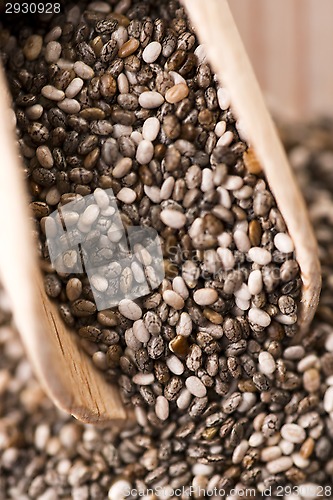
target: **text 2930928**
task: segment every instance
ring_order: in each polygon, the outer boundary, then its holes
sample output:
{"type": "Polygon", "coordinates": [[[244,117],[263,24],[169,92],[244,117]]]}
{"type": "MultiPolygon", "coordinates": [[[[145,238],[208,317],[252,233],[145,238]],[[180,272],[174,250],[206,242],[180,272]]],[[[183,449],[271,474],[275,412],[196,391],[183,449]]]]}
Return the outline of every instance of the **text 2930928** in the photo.
{"type": "Polygon", "coordinates": [[[53,13],[57,14],[61,12],[61,6],[59,2],[54,3],[50,2],[42,3],[44,2],[25,2],[21,3],[17,2],[5,2],[5,13],[8,14],[53,14],[53,13]]]}

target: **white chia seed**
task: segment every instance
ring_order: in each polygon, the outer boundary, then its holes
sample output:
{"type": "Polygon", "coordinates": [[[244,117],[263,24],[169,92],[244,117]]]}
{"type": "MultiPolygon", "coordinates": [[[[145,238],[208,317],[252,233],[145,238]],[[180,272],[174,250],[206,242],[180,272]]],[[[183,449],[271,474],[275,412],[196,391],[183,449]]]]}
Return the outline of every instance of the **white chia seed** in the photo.
{"type": "Polygon", "coordinates": [[[121,178],[128,174],[131,171],[132,167],[132,159],[127,157],[120,159],[113,169],[112,174],[115,178],[121,178]]]}
{"type": "Polygon", "coordinates": [[[166,364],[171,372],[175,374],[176,375],[180,375],[184,372],[184,368],[185,369],[183,364],[177,356],[173,355],[166,359],[166,364]]]}
{"type": "Polygon", "coordinates": [[[169,74],[172,78],[175,85],[181,83],[186,84],[186,80],[178,73],[174,71],[169,71],[169,74]]]}
{"type": "Polygon", "coordinates": [[[296,424],[286,424],[282,426],[280,431],[282,438],[286,440],[296,444],[301,443],[305,440],[306,436],[304,429],[300,426],[296,424]]]}
{"type": "Polygon", "coordinates": [[[58,107],[63,111],[66,113],[71,114],[76,114],[80,112],[81,106],[79,102],[77,100],[73,99],[64,98],[62,101],[58,102],[58,107]]]}
{"type": "Polygon", "coordinates": [[[246,253],[250,250],[251,246],[250,240],[245,232],[240,230],[236,230],[233,235],[234,241],[238,250],[241,252],[246,253]]]}
{"type": "Polygon", "coordinates": [[[160,217],[162,221],[165,225],[170,227],[174,229],[180,229],[185,225],[186,221],[186,216],[182,213],[177,210],[167,209],[166,209],[161,212],[160,217]]]}
{"type": "Polygon", "coordinates": [[[240,404],[237,409],[238,412],[242,413],[246,413],[255,403],[255,401],[256,399],[254,394],[249,392],[243,392],[242,395],[242,400],[240,404]]]}
{"type": "Polygon", "coordinates": [[[170,198],[172,194],[173,188],[174,190],[175,181],[173,177],[168,177],[163,183],[160,190],[160,194],[161,200],[165,200],[170,198]]]}
{"type": "Polygon", "coordinates": [[[326,412],[329,413],[333,412],[333,386],[331,386],[326,389],[323,401],[323,405],[326,412]]]}
{"type": "Polygon", "coordinates": [[[147,386],[152,384],[154,381],[154,374],[152,373],[147,373],[149,374],[143,373],[139,373],[135,375],[134,375],[132,380],[135,384],[147,386]]]}
{"type": "Polygon", "coordinates": [[[75,61],[73,68],[78,77],[82,78],[84,80],[88,80],[94,77],[94,73],[93,69],[82,61],[77,61],[76,63],[75,61]]]}
{"type": "Polygon", "coordinates": [[[160,189],[156,186],[149,186],[145,185],[144,188],[144,192],[153,203],[159,204],[161,200],[160,189]]]}
{"type": "Polygon", "coordinates": [[[150,43],[145,48],[142,54],[142,57],[145,62],[149,64],[155,62],[161,53],[162,47],[160,43],[156,41],[154,41],[150,43]]]}
{"type": "Polygon", "coordinates": [[[110,202],[109,198],[107,194],[103,189],[97,188],[94,191],[94,198],[96,202],[96,203],[100,209],[101,210],[106,210],[108,207],[110,202]]]}
{"type": "Polygon", "coordinates": [[[100,212],[100,208],[96,204],[92,204],[88,206],[80,217],[80,222],[88,226],[92,225],[96,220],[98,217],[100,212]]]}
{"type": "Polygon", "coordinates": [[[309,466],[310,462],[309,460],[301,456],[301,454],[296,452],[291,455],[292,459],[293,459],[294,465],[300,469],[305,469],[309,466]]]}
{"type": "Polygon", "coordinates": [[[41,94],[46,98],[53,101],[60,101],[64,99],[65,98],[65,94],[62,90],[58,90],[58,89],[51,85],[45,85],[41,90],[41,94]]]}
{"type": "Polygon", "coordinates": [[[232,463],[236,465],[241,463],[249,447],[249,442],[246,440],[242,440],[236,447],[233,452],[232,457],[232,463]]]}
{"type": "MultiPolygon", "coordinates": [[[[232,191],[240,189],[243,185],[244,181],[243,181],[242,177],[233,175],[228,175],[225,181],[223,182],[222,187],[229,191],[232,191]]],[[[223,135],[220,139],[220,141],[223,137],[223,135]]]]}
{"type": "Polygon", "coordinates": [[[111,500],[125,500],[128,491],[131,491],[131,484],[129,481],[122,479],[117,479],[112,485],[109,490],[108,495],[108,499],[111,500]]]}
{"type": "Polygon", "coordinates": [[[186,379],[185,383],[186,387],[191,394],[197,397],[201,398],[205,396],[207,392],[207,389],[199,378],[195,376],[191,376],[186,379]]]}
{"type": "Polygon", "coordinates": [[[259,363],[259,368],[261,372],[267,375],[269,375],[273,374],[276,369],[276,363],[273,357],[270,353],[266,351],[262,351],[259,355],[258,359],[259,363]]]}
{"type": "Polygon", "coordinates": [[[214,131],[217,137],[220,137],[225,133],[226,129],[226,122],[224,121],[219,121],[216,125],[214,131]]]}
{"type": "Polygon", "coordinates": [[[297,365],[297,370],[302,373],[318,364],[319,360],[318,356],[314,354],[310,354],[301,359],[297,365]]]}
{"type": "Polygon", "coordinates": [[[163,104],[164,100],[164,97],[159,93],[155,91],[147,91],[142,93],[141,93],[139,97],[139,103],[141,107],[148,109],[153,109],[159,107],[163,104]]]}
{"type": "Polygon", "coordinates": [[[156,398],[155,411],[157,416],[160,420],[165,421],[169,416],[169,403],[167,399],[163,396],[159,396],[156,398]]]}
{"type": "Polygon", "coordinates": [[[284,456],[271,461],[267,463],[267,469],[270,474],[276,474],[284,472],[288,470],[293,466],[293,462],[292,458],[288,456],[284,456]]]}
{"type": "Polygon", "coordinates": [[[184,306],[184,300],[179,294],[172,290],[165,290],[163,293],[163,299],[167,305],[168,304],[171,307],[177,310],[181,310],[184,306]]]}
{"type": "Polygon", "coordinates": [[[202,192],[206,192],[209,191],[214,188],[213,173],[211,169],[206,168],[202,170],[202,178],[201,185],[200,187],[202,192]]]}
{"type": "Polygon", "coordinates": [[[249,437],[248,444],[249,442],[249,446],[256,448],[261,446],[262,445],[264,441],[264,437],[262,433],[260,432],[255,432],[249,437]]]}
{"type": "Polygon", "coordinates": [[[141,165],[147,164],[152,160],[154,153],[154,147],[151,141],[150,141],[143,139],[139,144],[137,149],[136,156],[138,163],[143,164],[141,165]]]}
{"type": "Polygon", "coordinates": [[[291,455],[293,452],[295,448],[295,445],[289,441],[283,439],[279,441],[278,446],[280,447],[283,454],[284,455],[291,455]]]}
{"type": "Polygon", "coordinates": [[[305,350],[303,346],[299,345],[294,345],[296,346],[291,346],[286,348],[284,351],[283,356],[285,359],[292,360],[298,360],[302,359],[305,355],[305,350]]]}
{"type": "Polygon", "coordinates": [[[251,260],[257,264],[264,266],[270,263],[272,259],[272,257],[271,253],[267,250],[263,248],[257,247],[253,247],[249,250],[248,254],[251,260]]]}
{"type": "Polygon", "coordinates": [[[219,88],[217,92],[218,102],[219,105],[222,110],[225,110],[229,108],[230,106],[230,97],[228,91],[224,88],[219,88]]]}
{"type": "Polygon", "coordinates": [[[282,456],[282,451],[280,447],[278,446],[269,446],[267,447],[262,449],[261,453],[261,457],[260,457],[263,462],[271,462],[277,459],[282,456]]]}
{"type": "Polygon", "coordinates": [[[160,121],[155,117],[150,117],[145,120],[142,129],[143,140],[153,141],[156,139],[159,133],[160,129],[160,121]]]}
{"type": "Polygon", "coordinates": [[[253,307],[249,310],[248,315],[248,317],[250,321],[262,327],[267,327],[269,326],[271,322],[271,318],[268,313],[258,308],[253,307]]]}
{"type": "Polygon", "coordinates": [[[288,315],[281,314],[277,314],[274,319],[279,323],[286,325],[292,325],[296,323],[297,321],[297,316],[296,314],[288,315]]]}
{"type": "Polygon", "coordinates": [[[133,301],[129,299],[125,299],[121,300],[118,306],[119,311],[124,317],[134,321],[140,319],[142,315],[142,311],[140,307],[133,301]]]}
{"type": "Polygon", "coordinates": [[[176,333],[183,336],[187,337],[191,335],[192,329],[192,320],[190,316],[187,312],[182,312],[180,316],[179,322],[177,323],[176,328],[176,333]]]}
{"type": "MultiPolygon", "coordinates": [[[[230,131],[226,131],[218,140],[216,145],[219,147],[226,147],[230,145],[234,138],[234,134],[230,131]]],[[[230,184],[230,190],[233,189],[232,184],[230,184]]]]}
{"type": "Polygon", "coordinates": [[[180,276],[178,276],[174,278],[172,284],[173,290],[177,293],[185,300],[189,297],[189,291],[185,283],[183,278],[180,276]]]}
{"type": "Polygon", "coordinates": [[[244,301],[249,301],[251,298],[251,294],[248,287],[244,282],[239,289],[234,292],[235,297],[236,297],[244,301]]]}
{"type": "Polygon", "coordinates": [[[77,77],[70,82],[65,91],[65,94],[67,98],[71,99],[75,97],[81,90],[84,84],[84,82],[81,78],[77,77]]]}
{"type": "Polygon", "coordinates": [[[62,47],[60,43],[56,41],[50,41],[46,46],[44,55],[45,59],[49,64],[56,63],[59,59],[61,55],[62,49],[62,47]]]}
{"type": "Polygon", "coordinates": [[[120,94],[128,94],[130,89],[128,80],[125,74],[123,73],[122,73],[118,76],[117,81],[118,89],[120,94]]]}
{"type": "MultiPolygon", "coordinates": [[[[235,260],[234,256],[232,252],[229,248],[219,247],[217,250],[217,254],[222,264],[225,271],[228,271],[234,268],[235,264],[235,260]]],[[[228,241],[227,239],[226,244],[228,241]]]]}
{"type": "Polygon", "coordinates": [[[124,186],[117,194],[117,199],[122,202],[126,204],[132,204],[136,199],[136,195],[135,191],[129,188],[125,187],[124,186]]]}
{"type": "Polygon", "coordinates": [[[100,292],[104,292],[106,291],[108,287],[108,283],[107,279],[102,276],[96,274],[91,276],[90,281],[93,286],[96,290],[100,292]]]}
{"type": "Polygon", "coordinates": [[[277,249],[282,253],[290,253],[294,251],[294,245],[292,240],[288,234],[284,233],[279,233],[275,235],[274,240],[274,244],[277,249]]]}
{"type": "Polygon", "coordinates": [[[190,404],[192,398],[192,394],[191,393],[188,389],[184,388],[180,393],[176,401],[177,407],[182,410],[185,410],[190,404]]]}
{"type": "Polygon", "coordinates": [[[193,297],[194,301],[199,305],[203,306],[212,305],[218,298],[218,294],[216,290],[209,288],[202,288],[195,291],[193,297]]]}

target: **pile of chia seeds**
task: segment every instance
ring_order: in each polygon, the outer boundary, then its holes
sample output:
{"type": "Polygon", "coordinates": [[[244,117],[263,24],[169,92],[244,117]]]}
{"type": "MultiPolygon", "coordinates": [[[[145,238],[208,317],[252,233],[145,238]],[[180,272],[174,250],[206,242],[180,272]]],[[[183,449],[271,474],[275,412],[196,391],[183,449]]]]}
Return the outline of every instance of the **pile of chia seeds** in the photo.
{"type": "MultiPolygon", "coordinates": [[[[254,153],[245,142],[231,110],[227,91],[219,85],[206,60],[204,47],[199,45],[184,11],[177,2],[108,1],[64,5],[60,15],[40,16],[32,26],[23,18],[2,28],[0,47],[14,103],[18,138],[30,192],[47,295],[58,303],[63,322],[75,329],[85,350],[110,382],[118,384],[124,404],[134,406],[138,426],[123,433],[107,459],[111,475],[123,476],[138,493],[160,487],[170,491],[189,486],[208,492],[252,488],[259,492],[271,487],[310,482],[321,484],[332,477],[332,463],[327,470],[330,414],[333,410],[333,396],[329,383],[333,370],[333,335],[329,324],[318,323],[301,345],[291,345],[297,329],[297,306],[301,284],[293,243],[254,153]],[[45,234],[47,216],[69,203],[82,204],[88,194],[94,197],[93,209],[82,213],[70,211],[71,224],[79,223],[92,242],[111,252],[120,244],[108,215],[111,201],[104,193],[113,189],[123,227],[155,228],[162,242],[165,278],[160,285],[142,298],[121,300],[118,306],[98,312],[93,292],[107,292],[110,285],[105,276],[96,274],[92,278],[72,272],[81,256],[74,250],[63,255],[63,263],[68,272],[55,272],[51,264],[45,234]],[[311,350],[327,334],[325,355],[311,350]],[[100,224],[89,233],[98,215],[100,224]]],[[[112,291],[125,293],[141,283],[142,275],[132,266],[113,265],[107,270],[112,278],[112,291]]],[[[147,265],[145,278],[151,279],[149,253],[140,248],[147,265]]],[[[108,498],[123,498],[118,482],[108,498]]]]}

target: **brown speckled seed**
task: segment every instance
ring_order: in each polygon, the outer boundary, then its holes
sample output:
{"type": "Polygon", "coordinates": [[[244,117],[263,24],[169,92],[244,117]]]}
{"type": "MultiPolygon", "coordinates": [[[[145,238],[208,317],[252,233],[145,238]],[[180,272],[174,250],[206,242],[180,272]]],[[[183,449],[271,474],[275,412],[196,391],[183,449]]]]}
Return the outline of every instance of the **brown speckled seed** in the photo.
{"type": "Polygon", "coordinates": [[[70,301],[73,301],[79,298],[81,294],[82,290],[82,282],[77,278],[71,278],[67,283],[66,288],[66,292],[67,296],[70,301]]]}
{"type": "Polygon", "coordinates": [[[308,459],[312,454],[314,450],[315,444],[315,442],[313,438],[312,437],[308,437],[304,442],[301,447],[300,450],[300,454],[304,459],[308,459]]]}
{"type": "Polygon", "coordinates": [[[170,350],[180,357],[182,358],[186,357],[189,351],[189,344],[187,338],[181,335],[177,335],[174,339],[170,341],[169,346],[170,350]]]}
{"type": "Polygon", "coordinates": [[[174,104],[179,102],[188,96],[189,92],[189,90],[188,86],[184,83],[180,83],[175,85],[166,91],[165,96],[165,100],[169,103],[174,104]]]}
{"type": "Polygon", "coordinates": [[[23,52],[25,56],[28,61],[32,61],[36,60],[39,56],[41,52],[43,44],[43,38],[39,35],[32,35],[27,38],[27,39],[23,48],[23,52]]]}
{"type": "Polygon", "coordinates": [[[129,56],[135,52],[138,48],[140,44],[139,40],[135,39],[136,38],[131,38],[131,39],[124,43],[118,52],[118,56],[121,58],[125,58],[129,56]]]}
{"type": "Polygon", "coordinates": [[[249,238],[252,246],[256,247],[261,245],[260,244],[262,235],[262,229],[260,223],[257,219],[255,219],[249,222],[249,238]]]}
{"type": "Polygon", "coordinates": [[[244,164],[247,170],[250,174],[259,175],[262,171],[261,165],[260,164],[252,148],[249,148],[245,153],[244,151],[243,158],[244,164]]]}

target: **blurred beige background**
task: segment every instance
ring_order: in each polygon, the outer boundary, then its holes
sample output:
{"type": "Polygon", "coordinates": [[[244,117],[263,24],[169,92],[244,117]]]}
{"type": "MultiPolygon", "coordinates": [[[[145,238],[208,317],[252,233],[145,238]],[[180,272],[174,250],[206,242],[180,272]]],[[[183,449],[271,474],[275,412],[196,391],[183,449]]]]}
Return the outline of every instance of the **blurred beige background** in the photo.
{"type": "Polygon", "coordinates": [[[228,0],[258,78],[268,103],[273,111],[287,118],[298,119],[310,118],[320,114],[333,115],[333,0],[228,0]]]}

